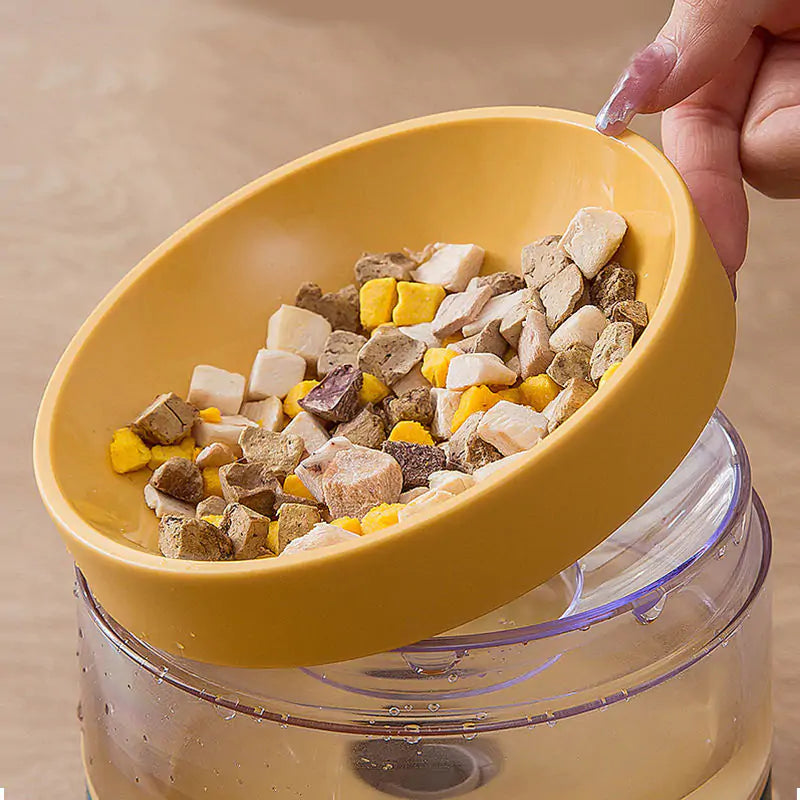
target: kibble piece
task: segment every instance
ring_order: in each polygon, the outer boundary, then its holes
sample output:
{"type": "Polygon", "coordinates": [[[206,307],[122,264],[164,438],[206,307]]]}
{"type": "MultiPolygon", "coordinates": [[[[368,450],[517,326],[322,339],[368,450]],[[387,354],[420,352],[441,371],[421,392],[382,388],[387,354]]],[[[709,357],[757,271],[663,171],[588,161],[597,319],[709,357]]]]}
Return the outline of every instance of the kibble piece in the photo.
{"type": "Polygon", "coordinates": [[[429,477],[428,485],[431,490],[439,490],[448,492],[454,495],[459,494],[472,486],[475,482],[473,477],[469,474],[463,472],[452,470],[442,470],[432,473],[429,477]]]}
{"type": "Polygon", "coordinates": [[[229,503],[237,502],[245,505],[263,515],[268,516],[273,512],[276,494],[280,487],[272,472],[263,464],[236,462],[219,468],[219,475],[224,498],[229,503]]]}
{"type": "Polygon", "coordinates": [[[273,553],[280,555],[289,543],[305,535],[317,524],[321,522],[319,511],[315,508],[306,504],[285,503],[280,508],[278,515],[278,524],[269,537],[268,547],[273,553]]]}
{"type": "Polygon", "coordinates": [[[610,379],[621,365],[621,361],[613,364],[605,371],[600,379],[597,384],[598,390],[602,388],[610,379]]]}
{"type": "Polygon", "coordinates": [[[207,407],[209,408],[202,409],[197,413],[198,418],[204,421],[217,423],[221,422],[222,415],[219,409],[214,407],[207,407]]]}
{"type": "Polygon", "coordinates": [[[500,333],[501,320],[495,320],[487,325],[481,332],[448,346],[451,349],[459,353],[490,353],[502,358],[508,348],[508,344],[506,340],[500,333]]]}
{"type": "Polygon", "coordinates": [[[213,561],[229,559],[233,553],[233,547],[229,538],[215,526],[203,520],[189,517],[167,515],[163,517],[159,524],[159,551],[167,558],[201,561],[213,561]]]}
{"type": "Polygon", "coordinates": [[[356,518],[350,517],[345,517],[332,520],[330,524],[337,526],[360,536],[363,535],[363,530],[361,525],[361,521],[356,518]]]}
{"type": "Polygon", "coordinates": [[[563,423],[582,406],[586,403],[596,390],[591,384],[579,378],[575,378],[570,380],[552,403],[549,409],[548,433],[552,432],[563,423]]]}
{"type": "Polygon", "coordinates": [[[553,360],[554,354],[549,345],[550,332],[544,314],[532,309],[527,314],[523,325],[518,344],[518,355],[520,363],[520,376],[524,379],[544,372],[553,360]]]}
{"type": "Polygon", "coordinates": [[[398,513],[404,508],[403,504],[398,503],[392,504],[383,503],[370,509],[360,522],[362,535],[367,535],[391,526],[398,523],[398,513]]]}
{"type": "Polygon", "coordinates": [[[428,488],[422,486],[420,487],[416,487],[407,491],[402,492],[398,500],[399,504],[406,505],[408,504],[418,497],[428,492],[428,488]]]}
{"type": "Polygon", "coordinates": [[[337,453],[343,450],[356,447],[350,440],[342,436],[335,436],[315,452],[303,460],[294,471],[313,496],[321,503],[324,499],[322,478],[325,471],[337,453]]]}
{"type": "Polygon", "coordinates": [[[351,516],[361,518],[373,507],[381,503],[395,503],[402,489],[403,477],[400,466],[396,460],[386,453],[354,446],[337,453],[323,474],[322,481],[324,499],[333,517],[351,516]]]}
{"type": "Polygon", "coordinates": [[[517,301],[504,316],[500,323],[499,332],[512,347],[517,348],[523,324],[528,312],[533,309],[544,313],[544,308],[538,290],[528,288],[520,293],[517,301]]]}
{"type": "Polygon", "coordinates": [[[584,295],[585,285],[583,276],[578,268],[570,264],[541,289],[540,296],[545,309],[548,328],[553,330],[563,323],[574,311],[578,306],[584,295]]]}
{"type": "Polygon", "coordinates": [[[223,415],[230,415],[237,414],[242,404],[245,387],[245,379],[243,375],[208,365],[199,365],[194,368],[187,400],[199,409],[211,406],[218,408],[223,415]]]}
{"type": "Polygon", "coordinates": [[[502,271],[473,278],[468,288],[479,288],[483,286],[488,286],[491,290],[493,296],[514,292],[523,289],[525,285],[523,278],[519,275],[506,271],[502,271]]]}
{"type": "Polygon", "coordinates": [[[112,469],[119,474],[129,473],[143,468],[148,465],[151,458],[151,450],[147,447],[139,436],[129,428],[121,428],[114,432],[109,448],[112,469]]]}
{"type": "Polygon", "coordinates": [[[614,304],[611,309],[611,318],[612,322],[628,322],[634,327],[634,341],[636,341],[641,334],[648,323],[648,318],[647,307],[643,302],[634,300],[624,300],[614,304]]]}
{"type": "Polygon", "coordinates": [[[485,304],[480,313],[474,320],[464,325],[462,329],[462,335],[468,337],[478,333],[492,322],[497,321],[502,322],[503,318],[517,306],[519,302],[530,296],[530,292],[524,289],[493,297],[485,304]]]}
{"type": "Polygon", "coordinates": [[[401,332],[412,338],[422,342],[428,347],[439,347],[440,343],[439,339],[433,334],[433,322],[424,322],[416,324],[397,327],[401,332]]]}
{"type": "Polygon", "coordinates": [[[222,492],[218,468],[212,467],[206,467],[201,470],[203,485],[203,497],[214,496],[222,496],[222,492]]]}
{"type": "Polygon", "coordinates": [[[302,356],[295,353],[269,349],[260,349],[257,353],[251,370],[247,392],[248,400],[263,400],[271,396],[280,398],[285,396],[291,388],[303,379],[306,368],[306,361],[302,356]]]}
{"type": "Polygon", "coordinates": [[[308,412],[320,418],[330,422],[344,422],[350,420],[358,413],[359,401],[359,393],[363,382],[362,373],[358,368],[350,365],[344,365],[335,368],[317,385],[306,395],[299,400],[300,406],[308,412]]]}
{"type": "Polygon", "coordinates": [[[294,435],[298,436],[302,439],[305,452],[311,454],[323,446],[330,438],[326,430],[320,422],[312,415],[305,411],[301,411],[286,427],[282,433],[289,435],[294,435]]]}
{"type": "MultiPolygon", "coordinates": [[[[286,351],[300,356],[309,364],[315,364],[332,329],[330,323],[321,315],[305,309],[283,304],[269,317],[266,345],[267,350],[286,351]]],[[[281,394],[273,391],[267,394],[281,394]]]]}
{"type": "Polygon", "coordinates": [[[354,269],[355,279],[359,286],[371,280],[381,278],[392,278],[399,281],[406,281],[410,279],[412,270],[416,268],[417,262],[410,258],[403,252],[391,252],[382,254],[372,253],[364,253],[356,263],[354,269]]]}
{"type": "Polygon", "coordinates": [[[539,290],[565,268],[571,264],[569,257],[560,245],[560,235],[550,235],[536,241],[524,247],[521,254],[521,272],[528,287],[539,290]]]}
{"type": "Polygon", "coordinates": [[[476,353],[456,356],[450,363],[447,375],[446,388],[453,390],[462,390],[472,386],[484,384],[511,385],[517,380],[517,374],[506,366],[500,358],[490,353],[476,353]]]}
{"type": "Polygon", "coordinates": [[[433,415],[433,403],[431,397],[431,390],[427,388],[416,388],[399,397],[387,399],[385,404],[388,421],[392,427],[402,420],[412,420],[426,426],[430,426],[433,415]]]}
{"type": "Polygon", "coordinates": [[[357,288],[351,284],[336,291],[323,294],[319,286],[314,283],[308,282],[301,285],[298,291],[295,302],[296,306],[313,312],[327,319],[334,331],[339,330],[356,332],[359,328],[360,319],[359,312],[359,293],[357,288]]]}
{"type": "Polygon", "coordinates": [[[177,499],[159,491],[149,483],[144,486],[144,497],[146,505],[154,511],[155,515],[159,518],[169,515],[186,516],[195,516],[195,506],[191,504],[177,499]]]}
{"type": "Polygon", "coordinates": [[[334,435],[346,437],[354,444],[375,449],[379,448],[386,439],[386,434],[384,422],[381,416],[375,412],[372,405],[368,404],[350,421],[338,425],[334,435]]]}
{"type": "Polygon", "coordinates": [[[580,308],[563,322],[551,335],[549,340],[550,348],[556,352],[563,350],[573,344],[580,343],[590,348],[594,346],[599,336],[608,324],[608,320],[603,312],[598,307],[591,305],[585,305],[580,308]]]}
{"type": "Polygon", "coordinates": [[[391,390],[381,381],[373,375],[366,372],[362,372],[362,378],[363,380],[362,387],[359,393],[359,401],[363,404],[374,404],[378,403],[390,394],[391,390]]]}
{"type": "Polygon", "coordinates": [[[332,524],[318,523],[307,533],[289,542],[281,553],[282,558],[303,552],[326,547],[346,542],[356,541],[360,539],[359,535],[332,524]]]}
{"type": "Polygon", "coordinates": [[[392,429],[389,436],[389,441],[396,442],[406,442],[427,445],[435,445],[429,431],[418,422],[412,421],[404,420],[395,424],[392,429]]]}
{"type": "Polygon", "coordinates": [[[199,502],[194,513],[197,518],[203,518],[209,516],[216,516],[223,515],[227,504],[225,500],[220,496],[212,495],[199,502]]]}
{"type": "Polygon", "coordinates": [[[410,337],[391,327],[381,327],[363,346],[358,355],[358,365],[361,370],[375,376],[390,387],[410,372],[413,367],[421,361],[426,350],[425,344],[410,337]]]}
{"type": "Polygon", "coordinates": [[[484,413],[477,427],[478,436],[498,449],[504,457],[530,449],[547,433],[548,419],[541,414],[526,406],[519,405],[503,400],[484,413]]]}
{"type": "Polygon", "coordinates": [[[398,521],[403,522],[416,515],[438,504],[455,496],[452,492],[439,489],[434,490],[429,490],[417,497],[404,507],[400,508],[398,512],[398,521]]]}
{"type": "Polygon", "coordinates": [[[467,419],[471,417],[474,413],[486,411],[501,400],[500,395],[492,391],[486,386],[473,386],[462,393],[458,406],[452,418],[450,432],[455,433],[467,419]]]}
{"type": "Polygon", "coordinates": [[[427,486],[430,475],[434,472],[444,470],[446,463],[446,456],[441,449],[431,444],[420,444],[407,441],[389,440],[383,444],[383,451],[391,456],[399,463],[403,478],[402,490],[407,490],[421,486],[427,486]]]}
{"type": "Polygon", "coordinates": [[[361,286],[359,295],[360,299],[360,320],[363,327],[369,331],[391,322],[393,310],[397,302],[397,282],[393,277],[371,279],[361,286]]]}
{"type": "Polygon", "coordinates": [[[171,458],[153,473],[150,480],[151,485],[159,491],[188,503],[197,504],[203,497],[203,480],[201,471],[191,460],[184,458],[171,458]]]}
{"type": "Polygon", "coordinates": [[[415,390],[422,389],[430,390],[431,385],[422,373],[421,364],[417,363],[408,373],[397,380],[393,385],[393,390],[398,397],[402,396],[415,390]]]}
{"type": "Polygon", "coordinates": [[[271,396],[262,400],[250,402],[245,402],[242,407],[240,414],[245,417],[255,422],[265,429],[274,431],[281,430],[283,426],[284,420],[283,404],[279,396],[271,396]]]}
{"type": "Polygon", "coordinates": [[[225,508],[220,526],[221,532],[227,536],[231,542],[233,549],[233,559],[238,560],[244,560],[256,558],[263,554],[268,548],[267,543],[270,519],[241,504],[233,503],[225,508]]]}
{"type": "Polygon", "coordinates": [[[239,442],[245,457],[248,461],[257,462],[274,474],[284,476],[294,471],[302,459],[304,451],[304,440],[299,436],[291,433],[267,431],[256,427],[245,429],[242,433],[239,442]]]}
{"type": "Polygon", "coordinates": [[[311,493],[296,474],[290,474],[286,476],[283,485],[283,493],[288,496],[293,496],[316,502],[316,498],[311,493]]]}
{"type": "MultiPolygon", "coordinates": [[[[184,437],[189,431],[197,416],[197,412],[195,408],[174,393],[166,393],[158,396],[132,423],[131,428],[144,442],[154,445],[170,445],[184,437]]],[[[238,407],[232,411],[239,411],[238,407]]]]}
{"type": "Polygon", "coordinates": [[[473,244],[438,244],[430,258],[424,262],[412,273],[412,277],[419,282],[429,284],[439,284],[449,291],[454,292],[460,292],[464,290],[471,279],[478,275],[483,262],[485,252],[483,248],[473,244]]]}
{"type": "Polygon", "coordinates": [[[425,352],[421,369],[423,376],[430,382],[433,387],[440,388],[445,387],[450,363],[458,354],[454,351],[447,348],[430,348],[425,352]]]}
{"type": "Polygon", "coordinates": [[[487,464],[475,470],[472,475],[476,483],[480,483],[497,472],[504,469],[517,461],[526,457],[526,453],[516,453],[487,464]]]}
{"type": "Polygon", "coordinates": [[[346,365],[357,366],[358,352],[368,339],[358,334],[341,330],[334,330],[326,341],[317,363],[317,373],[320,378],[324,378],[336,367],[346,365]]]}
{"type": "Polygon", "coordinates": [[[547,375],[562,388],[571,378],[580,378],[584,380],[589,380],[590,374],[589,362],[592,355],[592,349],[579,341],[557,353],[547,370],[547,375]]]}
{"type": "Polygon", "coordinates": [[[392,312],[392,321],[399,326],[407,326],[431,322],[434,318],[438,309],[446,294],[445,290],[442,286],[434,284],[418,283],[401,281],[397,283],[398,301],[392,312]]]}
{"type": "Polygon", "coordinates": [[[615,262],[611,262],[602,269],[593,280],[590,287],[590,301],[602,309],[609,316],[613,307],[617,302],[634,300],[635,296],[637,279],[636,274],[631,270],[622,267],[615,262]]]}
{"type": "Polygon", "coordinates": [[[221,423],[214,423],[198,421],[193,428],[193,435],[198,446],[203,448],[213,443],[217,442],[229,445],[238,453],[239,448],[238,441],[242,431],[248,427],[258,427],[256,423],[246,417],[237,415],[223,417],[221,423]]]}
{"type": "Polygon", "coordinates": [[[438,339],[443,339],[460,331],[466,325],[477,319],[484,307],[493,296],[490,287],[484,286],[476,289],[449,295],[443,300],[432,323],[432,332],[438,339]]]}
{"type": "Polygon", "coordinates": [[[492,445],[483,440],[478,433],[477,429],[484,412],[476,412],[471,415],[458,429],[452,436],[449,443],[449,454],[450,462],[466,472],[472,473],[477,469],[485,465],[502,458],[502,454],[492,445]]]}
{"type": "Polygon", "coordinates": [[[620,362],[630,353],[633,344],[634,328],[629,322],[615,322],[608,326],[598,340],[591,354],[590,375],[592,381],[597,382],[612,364],[620,362]]]}
{"type": "Polygon", "coordinates": [[[444,388],[431,388],[430,393],[434,408],[434,412],[431,427],[432,435],[439,439],[448,439],[451,434],[451,424],[461,399],[462,393],[444,388]]]}
{"type": "Polygon", "coordinates": [[[285,398],[283,404],[284,413],[289,417],[293,418],[299,414],[303,409],[299,404],[299,400],[306,396],[313,388],[319,385],[319,381],[311,379],[302,381],[290,389],[285,398]]]}
{"type": "Polygon", "coordinates": [[[586,207],[579,210],[572,219],[562,237],[560,244],[572,260],[580,269],[587,279],[594,278],[612,257],[620,245],[627,229],[627,223],[621,215],[613,211],[595,207],[586,207]]]}
{"type": "Polygon", "coordinates": [[[187,458],[194,461],[195,441],[192,436],[187,436],[177,444],[173,445],[154,445],[150,450],[150,459],[147,466],[154,471],[172,457],[187,458]]]}

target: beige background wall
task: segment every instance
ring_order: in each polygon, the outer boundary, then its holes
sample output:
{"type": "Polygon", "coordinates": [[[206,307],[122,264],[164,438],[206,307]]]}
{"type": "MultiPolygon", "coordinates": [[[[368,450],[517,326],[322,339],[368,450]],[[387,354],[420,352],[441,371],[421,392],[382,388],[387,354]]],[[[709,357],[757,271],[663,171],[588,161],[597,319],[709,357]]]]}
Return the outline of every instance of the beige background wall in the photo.
{"type": "MultiPolygon", "coordinates": [[[[645,42],[667,13],[665,0],[561,0],[553,2],[406,0],[399,9],[377,0],[340,0],[319,11],[307,0],[41,0],[0,0],[0,318],[2,453],[0,472],[3,550],[0,559],[0,781],[10,799],[75,800],[81,792],[74,686],[74,634],[70,563],[39,504],[31,476],[29,449],[36,404],[51,368],[70,337],[94,304],[137,260],[184,221],[242,183],[299,154],[358,131],[407,117],[465,106],[507,104],[548,104],[595,111],[629,53],[645,42]]],[[[734,368],[723,404],[750,447],[758,490],[764,495],[776,532],[775,582],[776,774],[785,800],[800,783],[800,532],[796,523],[800,509],[797,397],[800,205],[754,197],[750,256],[740,283],[740,336],[734,368]]],[[[648,136],[657,137],[656,119],[638,125],[648,136]]]]}

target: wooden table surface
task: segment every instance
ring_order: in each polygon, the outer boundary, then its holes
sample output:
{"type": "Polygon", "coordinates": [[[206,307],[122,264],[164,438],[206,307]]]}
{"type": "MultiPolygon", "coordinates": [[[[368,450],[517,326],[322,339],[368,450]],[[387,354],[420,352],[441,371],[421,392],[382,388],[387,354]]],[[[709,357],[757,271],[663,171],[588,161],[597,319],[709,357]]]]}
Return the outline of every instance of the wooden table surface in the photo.
{"type": "MultiPolygon", "coordinates": [[[[544,9],[541,3],[406,0],[399,9],[369,0],[346,0],[318,6],[303,0],[49,0],[31,3],[0,0],[0,265],[2,280],[0,416],[4,429],[0,482],[4,545],[0,568],[0,781],[11,800],[75,800],[82,795],[76,708],[74,616],[70,562],[40,505],[31,474],[30,444],[37,403],[50,370],[73,332],[104,293],[144,254],[190,217],[238,186],[295,156],[358,131],[400,119],[458,107],[510,104],[555,104],[594,112],[629,53],[655,31],[669,8],[664,1],[564,0],[544,9]]],[[[790,202],[775,203],[754,194],[750,255],[740,282],[740,334],[733,371],[722,404],[748,443],[757,486],[770,513],[775,533],[775,775],[784,800],[793,799],[800,780],[800,530],[798,377],[800,205],[790,202]]],[[[656,119],[637,124],[646,135],[657,137],[656,119]]]]}

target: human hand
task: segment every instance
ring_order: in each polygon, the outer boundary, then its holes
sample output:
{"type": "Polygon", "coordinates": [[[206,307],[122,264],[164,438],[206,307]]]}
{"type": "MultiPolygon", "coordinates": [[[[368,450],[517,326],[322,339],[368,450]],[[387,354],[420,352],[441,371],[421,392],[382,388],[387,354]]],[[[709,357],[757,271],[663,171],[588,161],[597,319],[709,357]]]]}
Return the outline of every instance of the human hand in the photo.
{"type": "Polygon", "coordinates": [[[609,135],[619,135],[637,113],[665,112],[662,118],[663,149],[682,174],[724,266],[732,279],[744,260],[747,244],[748,210],[743,181],[769,196],[783,198],[800,196],[800,4],[795,0],[675,0],[671,15],[653,42],[632,58],[597,117],[597,129],[609,135]]]}

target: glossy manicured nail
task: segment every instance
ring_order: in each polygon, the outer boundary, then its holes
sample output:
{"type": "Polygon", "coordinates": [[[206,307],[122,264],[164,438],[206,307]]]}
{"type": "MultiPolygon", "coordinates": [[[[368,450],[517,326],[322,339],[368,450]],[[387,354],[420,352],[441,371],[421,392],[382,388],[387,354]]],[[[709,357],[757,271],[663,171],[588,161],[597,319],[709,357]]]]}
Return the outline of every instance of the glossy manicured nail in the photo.
{"type": "Polygon", "coordinates": [[[635,115],[644,107],[674,68],[678,54],[675,45],[668,39],[658,39],[634,56],[614,87],[609,98],[596,117],[596,126],[599,131],[608,135],[615,136],[623,132],[635,115]]]}

